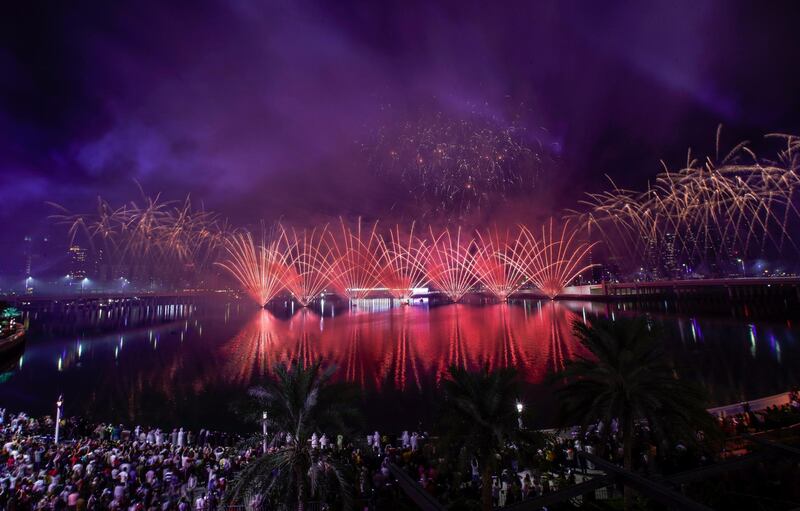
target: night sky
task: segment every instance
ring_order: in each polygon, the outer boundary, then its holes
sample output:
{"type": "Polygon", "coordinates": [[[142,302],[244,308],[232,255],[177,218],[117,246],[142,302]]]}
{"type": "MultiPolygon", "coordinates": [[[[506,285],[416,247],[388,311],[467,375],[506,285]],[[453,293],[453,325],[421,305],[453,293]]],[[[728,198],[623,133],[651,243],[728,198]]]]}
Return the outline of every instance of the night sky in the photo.
{"type": "Polygon", "coordinates": [[[394,191],[365,168],[361,149],[379,129],[431,109],[455,116],[478,110],[498,119],[516,119],[543,143],[558,162],[540,184],[532,211],[541,214],[572,206],[584,191],[604,187],[606,173],[624,185],[642,187],[660,168],[659,159],[679,167],[689,146],[701,153],[712,149],[717,125],[724,124],[724,141],[730,145],[771,132],[800,133],[800,5],[796,2],[673,1],[653,2],[580,2],[558,1],[496,2],[195,1],[173,2],[140,0],[136,2],[6,2],[0,13],[0,217],[0,275],[19,271],[18,242],[26,235],[44,235],[50,200],[80,211],[90,211],[98,193],[116,203],[138,198],[137,180],[148,194],[162,193],[168,198],[192,197],[240,224],[281,217],[303,222],[340,215],[386,216],[394,191]]]}

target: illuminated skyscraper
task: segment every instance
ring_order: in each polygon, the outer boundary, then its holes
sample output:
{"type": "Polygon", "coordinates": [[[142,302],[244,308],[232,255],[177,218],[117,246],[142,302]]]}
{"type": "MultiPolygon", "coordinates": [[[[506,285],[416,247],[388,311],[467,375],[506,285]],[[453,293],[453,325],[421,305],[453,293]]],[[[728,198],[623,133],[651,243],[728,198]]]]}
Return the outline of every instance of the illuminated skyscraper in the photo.
{"type": "Polygon", "coordinates": [[[77,245],[71,245],[68,251],[70,266],[70,277],[75,280],[81,280],[87,277],[88,273],[87,262],[87,250],[77,245]]]}
{"type": "Polygon", "coordinates": [[[33,241],[31,236],[25,236],[24,241],[24,267],[23,269],[24,277],[27,278],[32,276],[33,256],[33,241]]]}
{"type": "Polygon", "coordinates": [[[662,248],[662,262],[665,273],[668,277],[675,277],[678,272],[678,248],[676,245],[676,235],[673,233],[665,233],[662,248]]]}

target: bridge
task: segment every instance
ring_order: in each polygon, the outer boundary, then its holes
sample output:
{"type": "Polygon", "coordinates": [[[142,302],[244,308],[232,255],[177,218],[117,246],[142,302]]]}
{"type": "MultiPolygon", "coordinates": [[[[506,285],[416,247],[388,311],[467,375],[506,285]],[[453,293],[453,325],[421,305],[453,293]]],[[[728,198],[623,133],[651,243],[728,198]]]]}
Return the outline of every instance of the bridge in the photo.
{"type": "Polygon", "coordinates": [[[610,300],[653,299],[679,299],[712,295],[730,300],[744,300],[782,296],[800,301],[800,277],[743,277],[736,278],[696,279],[614,283],[609,282],[595,285],[571,286],[566,288],[559,298],[610,300]]]}
{"type": "Polygon", "coordinates": [[[0,300],[14,305],[22,303],[31,303],[57,301],[90,302],[105,300],[151,299],[193,298],[200,297],[227,296],[237,294],[233,291],[229,290],[163,290],[159,291],[115,292],[60,293],[27,294],[20,294],[0,295],[0,300]]]}

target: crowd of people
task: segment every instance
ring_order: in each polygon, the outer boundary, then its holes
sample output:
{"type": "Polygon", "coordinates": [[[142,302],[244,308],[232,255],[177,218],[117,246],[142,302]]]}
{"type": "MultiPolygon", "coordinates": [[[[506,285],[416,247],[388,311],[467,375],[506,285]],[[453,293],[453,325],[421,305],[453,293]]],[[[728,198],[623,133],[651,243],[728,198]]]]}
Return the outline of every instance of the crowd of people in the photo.
{"type": "Polygon", "coordinates": [[[177,509],[182,511],[216,509],[230,476],[256,452],[235,448],[236,438],[226,434],[202,430],[197,434],[179,429],[168,432],[138,427],[129,431],[118,425],[103,424],[91,425],[77,418],[66,419],[62,427],[64,441],[55,444],[52,437],[54,423],[51,418],[36,419],[23,413],[13,414],[0,410],[0,511],[41,510],[156,510],[177,509]]]}
{"type": "MultiPolygon", "coordinates": [[[[137,427],[129,430],[120,425],[90,424],[76,417],[63,420],[61,443],[54,443],[52,418],[36,418],[0,410],[0,511],[51,510],[89,511],[103,509],[141,511],[149,510],[217,511],[228,483],[240,468],[261,454],[260,449],[241,442],[239,436],[203,430],[197,433],[180,428],[167,431],[137,427]]],[[[452,504],[460,500],[481,498],[482,484],[480,461],[471,458],[466,469],[457,466],[423,433],[405,431],[397,437],[381,436],[377,431],[366,436],[366,441],[348,442],[340,435],[330,438],[325,433],[313,434],[309,441],[311,449],[330,450],[351,466],[356,477],[353,493],[356,501],[382,509],[382,505],[404,497],[391,466],[397,467],[442,502],[452,504]]],[[[583,433],[575,430],[545,436],[545,442],[534,452],[524,452],[513,444],[508,445],[492,469],[492,495],[495,506],[502,506],[554,492],[600,472],[578,453],[600,454],[612,462],[621,463],[622,444],[617,422],[596,424],[583,433]]],[[[800,421],[800,398],[795,392],[787,405],[754,412],[747,409],[741,414],[720,418],[722,428],[732,434],[757,431],[800,421]]],[[[634,461],[638,469],[649,472],[664,448],[649,443],[646,425],[638,425],[634,461]]],[[[695,467],[709,461],[702,452],[677,443],[667,457],[679,468],[695,467]]]]}
{"type": "Polygon", "coordinates": [[[729,435],[770,430],[800,423],[800,391],[793,389],[789,394],[788,402],[781,405],[774,405],[754,412],[748,404],[744,404],[742,413],[718,416],[719,426],[729,435]]]}
{"type": "MultiPolygon", "coordinates": [[[[53,436],[55,424],[51,417],[35,418],[22,413],[14,414],[0,409],[0,511],[57,510],[81,511],[106,510],[149,511],[153,510],[212,511],[230,508],[223,504],[223,495],[230,481],[241,468],[261,454],[259,446],[252,447],[240,437],[231,434],[202,430],[198,433],[180,428],[167,431],[138,427],[129,429],[113,424],[90,424],[77,417],[64,418],[61,425],[61,441],[56,445],[53,436]]],[[[394,449],[389,440],[376,433],[367,437],[367,444],[345,442],[341,434],[330,440],[324,433],[312,435],[309,441],[311,449],[336,451],[339,458],[350,462],[358,479],[354,493],[355,501],[368,505],[377,501],[389,502],[401,497],[386,468],[387,457],[394,449]]],[[[397,442],[415,451],[422,439],[422,435],[405,433],[397,442]]],[[[278,442],[271,441],[271,450],[292,439],[288,433],[278,433],[278,442]]]]}
{"type": "MultiPolygon", "coordinates": [[[[511,443],[499,458],[492,475],[492,494],[494,507],[499,507],[554,492],[603,473],[578,453],[596,454],[613,463],[621,465],[623,456],[622,438],[616,420],[609,424],[597,423],[582,432],[575,428],[568,431],[555,432],[545,438],[544,445],[534,453],[522,453],[511,443]]],[[[746,406],[743,413],[719,418],[725,438],[735,440],[721,453],[714,450],[719,447],[705,443],[703,432],[697,432],[697,441],[691,445],[681,442],[666,446],[653,444],[647,424],[637,424],[635,431],[636,438],[633,458],[634,468],[644,474],[683,471],[713,463],[718,456],[745,454],[747,448],[740,435],[744,433],[757,433],[800,423],[800,393],[795,390],[790,393],[788,403],[780,406],[773,406],[754,412],[746,406]],[[738,444],[740,452],[733,452],[738,444]]],[[[424,488],[445,503],[451,504],[463,499],[479,500],[481,492],[480,466],[477,460],[471,459],[467,473],[447,466],[448,460],[436,452],[435,443],[424,443],[420,450],[403,441],[399,447],[387,446],[384,460],[393,462],[400,466],[424,488]]],[[[374,472],[375,487],[379,489],[381,484],[393,484],[392,478],[388,477],[384,462],[383,470],[374,472]]],[[[622,493],[619,485],[598,490],[597,494],[608,498],[615,492],[622,493]]]]}
{"type": "MultiPolygon", "coordinates": [[[[491,489],[494,507],[499,507],[550,494],[603,473],[590,462],[579,456],[580,451],[590,454],[602,453],[609,461],[622,463],[622,442],[616,423],[608,425],[598,423],[582,434],[578,429],[545,436],[543,445],[535,451],[529,453],[510,443],[498,458],[492,470],[491,489]],[[612,428],[609,435],[602,434],[605,427],[612,428]]],[[[378,491],[384,486],[392,486],[396,484],[386,468],[393,462],[442,503],[453,505],[461,501],[480,499],[483,482],[481,476],[482,467],[476,458],[470,459],[466,470],[453,463],[453,459],[438,452],[436,442],[423,442],[421,448],[413,448],[409,445],[387,446],[380,468],[373,473],[373,485],[378,491]]],[[[655,446],[643,441],[637,443],[637,465],[653,465],[658,450],[655,446]]],[[[622,488],[609,487],[599,490],[606,498],[622,488]]],[[[637,428],[637,436],[648,437],[646,428],[637,428]]],[[[692,463],[703,462],[693,452],[692,463]]]]}

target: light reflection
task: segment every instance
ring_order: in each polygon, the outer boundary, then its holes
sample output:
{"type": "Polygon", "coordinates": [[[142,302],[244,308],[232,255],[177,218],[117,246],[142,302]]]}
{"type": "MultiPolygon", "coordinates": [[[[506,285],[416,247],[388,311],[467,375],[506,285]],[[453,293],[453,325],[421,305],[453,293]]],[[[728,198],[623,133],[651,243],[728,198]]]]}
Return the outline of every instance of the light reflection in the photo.
{"type": "MultiPolygon", "coordinates": [[[[387,385],[401,390],[409,388],[423,389],[425,385],[438,383],[451,365],[475,370],[487,365],[490,369],[502,367],[517,367],[528,382],[541,383],[549,372],[563,368],[567,360],[584,351],[571,334],[572,322],[582,317],[557,302],[538,302],[536,318],[526,318],[529,305],[498,304],[480,307],[460,304],[431,308],[400,307],[388,308],[383,314],[363,314],[358,312],[338,318],[328,317],[323,330],[321,316],[311,309],[300,309],[287,320],[279,319],[266,309],[259,310],[234,337],[220,348],[221,359],[225,360],[225,380],[239,384],[248,384],[270,373],[276,363],[302,360],[305,364],[319,359],[338,367],[337,377],[364,387],[379,389],[387,385]]],[[[371,309],[366,303],[359,303],[356,309],[362,311],[371,309]]]]}
{"type": "MultiPolygon", "coordinates": [[[[629,305],[624,313],[621,304],[520,299],[504,304],[477,305],[473,303],[441,306],[416,300],[406,307],[391,299],[337,301],[326,296],[324,305],[304,309],[287,304],[285,309],[247,309],[247,304],[214,304],[209,309],[185,305],[151,307],[145,316],[145,304],[121,304],[107,310],[101,324],[91,310],[71,305],[44,315],[34,330],[54,316],[70,328],[62,333],[34,332],[40,338],[28,344],[25,357],[13,358],[14,371],[27,376],[4,382],[14,392],[33,381],[46,388],[51,378],[38,378],[39,374],[59,375],[59,382],[76,389],[93,384],[96,409],[111,395],[135,415],[152,401],[154,394],[174,402],[219,389],[232,389],[239,393],[268,374],[278,362],[322,360],[325,365],[337,365],[336,378],[359,385],[371,400],[376,390],[390,402],[396,389],[414,396],[429,392],[442,380],[450,364],[470,369],[516,367],[528,382],[541,383],[549,372],[564,367],[566,361],[584,353],[572,334],[572,320],[589,322],[598,317],[633,317],[641,314],[629,305]],[[162,335],[167,341],[178,337],[186,343],[159,342],[162,335]]],[[[752,382],[765,380],[755,375],[785,374],[796,362],[796,335],[783,326],[725,322],[706,317],[654,314],[650,317],[655,331],[663,331],[671,355],[683,366],[697,369],[698,378],[715,390],[715,399],[725,403],[742,397],[726,391],[731,375],[750,374],[752,382]]],[[[781,387],[789,387],[793,377],[782,375],[781,387]]],[[[774,390],[758,388],[753,395],[764,395],[774,390]]]]}

